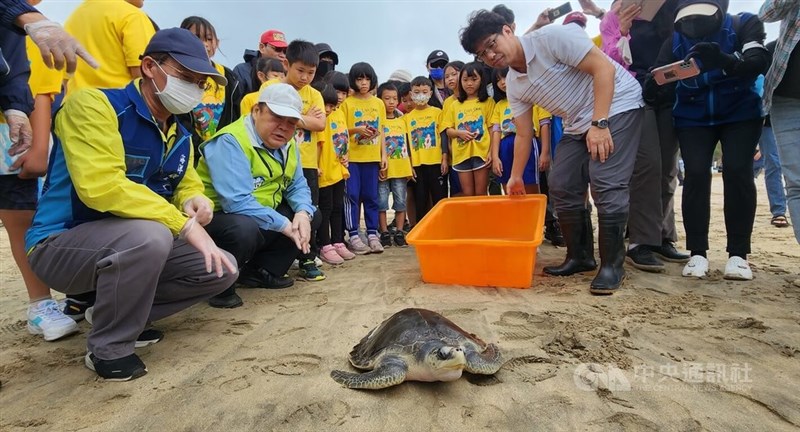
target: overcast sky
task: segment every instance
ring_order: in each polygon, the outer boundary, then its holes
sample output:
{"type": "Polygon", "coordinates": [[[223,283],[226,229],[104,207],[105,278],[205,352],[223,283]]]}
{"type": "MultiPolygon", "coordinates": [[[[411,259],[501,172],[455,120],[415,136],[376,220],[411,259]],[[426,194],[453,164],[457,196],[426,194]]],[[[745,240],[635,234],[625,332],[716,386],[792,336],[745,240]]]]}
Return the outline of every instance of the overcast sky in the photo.
{"type": "MultiPolygon", "coordinates": [[[[283,30],[289,40],[300,38],[316,43],[328,42],[338,54],[340,59],[338,70],[347,72],[351,64],[361,61],[369,62],[376,70],[380,81],[387,79],[390,73],[399,68],[408,69],[414,76],[426,73],[425,61],[429,53],[436,49],[444,50],[452,60],[470,60],[458,42],[458,33],[472,11],[483,8],[492,8],[498,1],[363,0],[359,1],[324,0],[309,1],[229,0],[206,1],[186,0],[145,0],[144,10],[162,28],[177,26],[186,16],[197,15],[207,18],[215,27],[221,42],[214,60],[232,68],[241,61],[244,49],[257,49],[260,34],[267,29],[283,30]]],[[[515,12],[517,25],[521,31],[529,26],[544,8],[560,6],[565,0],[506,1],[505,4],[515,12]]],[[[53,20],[63,22],[80,2],[68,0],[45,0],[37,7],[53,20]]],[[[730,12],[750,11],[756,14],[762,2],[730,0],[730,12]]],[[[778,32],[777,24],[767,24],[768,40],[776,39],[778,32]]],[[[598,20],[590,18],[587,31],[592,35],[598,34],[598,20]]],[[[597,4],[607,9],[612,1],[596,0],[597,4]]],[[[577,0],[571,0],[573,10],[580,7],[577,0]]]]}

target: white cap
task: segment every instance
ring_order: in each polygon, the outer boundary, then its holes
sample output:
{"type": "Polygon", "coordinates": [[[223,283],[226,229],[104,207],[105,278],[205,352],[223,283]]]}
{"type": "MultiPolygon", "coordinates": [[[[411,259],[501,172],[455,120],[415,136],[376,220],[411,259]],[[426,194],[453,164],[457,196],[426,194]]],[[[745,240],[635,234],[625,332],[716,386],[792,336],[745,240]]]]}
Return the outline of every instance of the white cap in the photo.
{"type": "Polygon", "coordinates": [[[283,83],[277,83],[268,86],[260,92],[258,102],[261,103],[266,103],[270,110],[275,114],[282,117],[288,117],[301,119],[303,106],[301,98],[297,91],[291,85],[283,83]]]}
{"type": "Polygon", "coordinates": [[[398,81],[407,83],[411,82],[413,78],[411,73],[409,71],[402,69],[398,69],[393,72],[389,77],[389,81],[398,81]]]}
{"type": "Polygon", "coordinates": [[[681,19],[692,15],[707,16],[711,16],[715,14],[719,11],[718,7],[712,4],[708,3],[696,3],[687,6],[678,11],[676,17],[675,22],[677,22],[681,19]]]}

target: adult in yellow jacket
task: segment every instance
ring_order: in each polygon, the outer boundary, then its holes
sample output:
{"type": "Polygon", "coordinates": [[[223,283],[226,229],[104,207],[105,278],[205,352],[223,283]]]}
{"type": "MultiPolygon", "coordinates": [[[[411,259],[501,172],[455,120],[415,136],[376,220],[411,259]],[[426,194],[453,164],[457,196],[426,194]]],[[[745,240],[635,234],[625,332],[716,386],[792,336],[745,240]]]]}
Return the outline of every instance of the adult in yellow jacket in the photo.
{"type": "Polygon", "coordinates": [[[203,185],[192,165],[191,133],[176,121],[176,114],[185,113],[197,105],[210,76],[223,85],[226,81],[211,64],[201,41],[186,29],[164,29],[155,35],[144,52],[141,69],[142,78],[121,89],[83,89],[69,96],[55,118],[53,153],[41,202],[25,240],[32,269],[44,282],[57,291],[76,295],[96,290],[85,365],[108,380],[131,380],[148,372],[133,347],[158,342],[160,333],[145,326],[225,290],[234,281],[237,271],[234,258],[217,247],[203,228],[213,218],[213,204],[203,196],[203,185]]]}

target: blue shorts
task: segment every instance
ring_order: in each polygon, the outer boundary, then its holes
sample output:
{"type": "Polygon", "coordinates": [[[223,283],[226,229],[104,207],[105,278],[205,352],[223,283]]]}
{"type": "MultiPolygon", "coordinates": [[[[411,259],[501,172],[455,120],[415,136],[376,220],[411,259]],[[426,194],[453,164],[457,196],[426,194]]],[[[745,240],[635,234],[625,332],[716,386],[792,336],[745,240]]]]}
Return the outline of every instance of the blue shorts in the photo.
{"type": "Polygon", "coordinates": [[[450,169],[445,180],[449,182],[449,196],[455,196],[461,193],[462,189],[460,184],[460,180],[456,171],[452,169],[450,169]]]}
{"type": "MultiPolygon", "coordinates": [[[[513,164],[514,150],[514,144],[515,134],[510,134],[501,140],[499,148],[499,156],[503,166],[503,174],[498,179],[501,184],[507,184],[509,180],[513,164]]],[[[525,185],[535,185],[539,184],[539,174],[538,163],[539,153],[537,140],[533,138],[531,153],[523,173],[523,181],[525,185]]]]}
{"type": "Polygon", "coordinates": [[[384,181],[380,181],[378,187],[379,209],[380,212],[386,212],[389,208],[389,198],[390,192],[393,197],[393,202],[392,209],[397,212],[402,212],[406,211],[407,188],[408,181],[404,178],[395,178],[384,181]]]}
{"type": "Polygon", "coordinates": [[[453,170],[457,172],[469,172],[477,170],[486,166],[486,162],[482,157],[474,156],[460,163],[453,166],[453,170]]]}
{"type": "Polygon", "coordinates": [[[15,174],[9,175],[0,175],[0,210],[35,210],[37,206],[39,187],[39,179],[21,179],[15,174]]]}

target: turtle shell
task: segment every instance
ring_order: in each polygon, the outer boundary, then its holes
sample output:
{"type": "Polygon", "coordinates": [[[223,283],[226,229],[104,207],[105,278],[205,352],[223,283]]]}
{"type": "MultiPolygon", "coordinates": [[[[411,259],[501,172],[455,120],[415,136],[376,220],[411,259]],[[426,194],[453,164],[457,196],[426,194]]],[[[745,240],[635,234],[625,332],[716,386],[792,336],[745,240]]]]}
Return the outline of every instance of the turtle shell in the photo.
{"type": "Polygon", "coordinates": [[[408,308],[394,314],[368,333],[353,349],[350,353],[350,361],[353,366],[360,369],[372,369],[384,355],[391,354],[398,355],[410,362],[416,358],[421,348],[428,343],[439,341],[446,345],[458,347],[472,351],[483,352],[487,344],[475,335],[467,332],[448,319],[437,313],[426,309],[408,308]]]}

